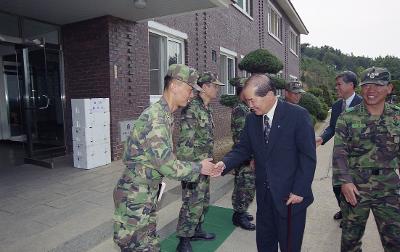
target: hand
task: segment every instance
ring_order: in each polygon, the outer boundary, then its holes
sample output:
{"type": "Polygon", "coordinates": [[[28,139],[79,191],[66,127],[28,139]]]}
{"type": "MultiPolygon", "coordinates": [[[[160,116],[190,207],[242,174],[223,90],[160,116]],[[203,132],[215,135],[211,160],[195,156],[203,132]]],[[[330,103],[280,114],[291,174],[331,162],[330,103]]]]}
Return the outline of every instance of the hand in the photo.
{"type": "Polygon", "coordinates": [[[224,165],[223,167],[219,166],[215,166],[215,164],[211,172],[210,176],[212,177],[216,177],[221,176],[222,171],[223,173],[224,165]]]}
{"type": "Polygon", "coordinates": [[[214,165],[214,168],[217,169],[222,169],[222,171],[225,167],[225,163],[224,165],[223,161],[220,161],[214,165]]]}
{"type": "Polygon", "coordinates": [[[214,160],[211,158],[207,158],[201,161],[201,167],[202,165],[200,173],[204,175],[211,175],[215,165],[210,161],[214,160]]]}
{"type": "Polygon", "coordinates": [[[302,202],[303,201],[303,197],[296,195],[292,193],[290,193],[289,197],[286,203],[286,205],[293,204],[298,204],[302,202]]]}
{"type": "Polygon", "coordinates": [[[320,146],[323,142],[323,141],[322,137],[316,137],[315,139],[316,143],[316,147],[320,146]]]}
{"type": "Polygon", "coordinates": [[[255,171],[255,161],[253,158],[250,162],[250,167],[253,172],[255,171]]]}
{"type": "Polygon", "coordinates": [[[347,202],[351,204],[354,207],[357,203],[356,195],[360,195],[360,194],[356,186],[352,183],[341,184],[341,191],[347,202]]]}

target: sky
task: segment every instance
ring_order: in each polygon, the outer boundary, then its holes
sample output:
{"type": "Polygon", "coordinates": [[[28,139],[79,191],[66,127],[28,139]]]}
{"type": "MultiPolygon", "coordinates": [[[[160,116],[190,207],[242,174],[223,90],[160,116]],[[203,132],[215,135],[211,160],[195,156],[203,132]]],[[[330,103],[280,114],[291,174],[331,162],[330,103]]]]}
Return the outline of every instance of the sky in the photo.
{"type": "Polygon", "coordinates": [[[335,0],[290,0],[309,31],[309,35],[301,35],[301,43],[308,43],[314,46],[322,46],[327,45],[340,50],[344,53],[348,54],[352,53],[356,56],[366,56],[374,58],[380,56],[390,55],[400,57],[400,0],[335,0]]]}

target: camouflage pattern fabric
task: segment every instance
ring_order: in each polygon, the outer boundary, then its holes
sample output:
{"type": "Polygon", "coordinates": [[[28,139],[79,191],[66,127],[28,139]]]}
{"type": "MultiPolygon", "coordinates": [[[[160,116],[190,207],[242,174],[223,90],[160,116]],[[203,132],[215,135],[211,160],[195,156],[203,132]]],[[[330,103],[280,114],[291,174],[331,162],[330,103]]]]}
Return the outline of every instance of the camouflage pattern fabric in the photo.
{"type": "MultiPolygon", "coordinates": [[[[187,107],[182,110],[182,114],[180,132],[177,148],[177,155],[180,160],[197,161],[213,157],[214,133],[213,135],[214,125],[211,108],[206,108],[201,98],[197,96],[187,107]]],[[[209,186],[210,180],[209,176],[200,175],[198,180],[193,183],[182,183],[182,199],[183,203],[180,211],[177,229],[177,235],[181,237],[191,237],[194,235],[196,226],[204,221],[204,216],[207,211],[210,199],[209,190],[209,186]]]]}
{"type": "MultiPolygon", "coordinates": [[[[234,187],[232,195],[232,205],[235,212],[243,213],[247,211],[250,204],[253,200],[255,195],[255,172],[251,169],[249,164],[247,164],[235,169],[234,187]]],[[[233,108],[231,116],[231,125],[232,137],[234,144],[238,143],[240,138],[240,134],[244,126],[246,116],[250,113],[250,109],[243,103],[241,101],[238,105],[233,108]]]]}
{"type": "Polygon", "coordinates": [[[161,100],[152,105],[143,112],[135,122],[131,134],[126,143],[123,158],[126,168],[116,186],[113,194],[115,206],[114,218],[114,241],[120,247],[122,251],[159,251],[159,240],[156,231],[156,210],[158,186],[164,176],[178,180],[197,181],[201,167],[200,163],[196,163],[187,161],[178,161],[173,152],[172,131],[173,117],[164,98],[159,99],[161,100]]]}
{"type": "Polygon", "coordinates": [[[370,210],[373,212],[385,251],[400,251],[400,184],[399,175],[395,172],[400,166],[400,108],[385,103],[384,111],[381,116],[373,116],[369,114],[363,103],[354,107],[347,109],[345,113],[341,114],[337,122],[333,158],[333,183],[336,187],[346,183],[353,183],[360,192],[357,205],[353,207],[343,199],[340,204],[343,216],[342,242],[341,251],[361,251],[361,241],[370,210]]]}

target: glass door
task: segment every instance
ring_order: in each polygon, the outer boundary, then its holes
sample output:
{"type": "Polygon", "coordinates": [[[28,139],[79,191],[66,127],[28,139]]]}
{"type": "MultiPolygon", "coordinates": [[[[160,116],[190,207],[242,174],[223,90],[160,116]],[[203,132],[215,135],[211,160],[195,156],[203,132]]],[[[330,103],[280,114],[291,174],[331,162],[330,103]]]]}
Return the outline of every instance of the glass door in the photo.
{"type": "Polygon", "coordinates": [[[65,154],[64,121],[60,80],[60,51],[57,45],[53,47],[47,44],[17,48],[17,57],[21,57],[23,63],[19,72],[21,73],[24,84],[24,103],[25,125],[27,137],[27,155],[26,162],[44,166],[51,168],[54,165],[42,160],[47,158],[65,154]]]}

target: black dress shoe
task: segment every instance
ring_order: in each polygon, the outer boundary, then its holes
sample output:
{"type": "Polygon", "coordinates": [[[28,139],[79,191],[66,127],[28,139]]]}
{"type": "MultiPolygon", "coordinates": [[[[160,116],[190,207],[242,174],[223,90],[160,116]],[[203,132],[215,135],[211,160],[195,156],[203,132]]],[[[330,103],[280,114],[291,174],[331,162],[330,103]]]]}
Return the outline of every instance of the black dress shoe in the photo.
{"type": "Polygon", "coordinates": [[[192,247],[190,243],[190,238],[188,237],[180,237],[180,241],[177,247],[176,251],[179,252],[192,252],[192,247]]]}
{"type": "Polygon", "coordinates": [[[215,238],[215,234],[213,233],[207,233],[206,231],[202,230],[201,224],[198,224],[195,230],[195,231],[194,235],[189,239],[192,240],[214,240],[215,238]]]}
{"type": "Polygon", "coordinates": [[[235,212],[233,215],[232,220],[233,224],[242,228],[243,229],[251,231],[255,230],[255,225],[249,221],[247,216],[246,213],[241,213],[235,212]]]}
{"type": "Polygon", "coordinates": [[[247,212],[245,212],[246,216],[249,221],[253,221],[254,219],[253,215],[252,215],[247,212]]]}
{"type": "Polygon", "coordinates": [[[339,211],[332,217],[336,220],[338,220],[343,218],[342,213],[343,212],[339,211]]]}

